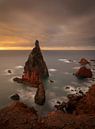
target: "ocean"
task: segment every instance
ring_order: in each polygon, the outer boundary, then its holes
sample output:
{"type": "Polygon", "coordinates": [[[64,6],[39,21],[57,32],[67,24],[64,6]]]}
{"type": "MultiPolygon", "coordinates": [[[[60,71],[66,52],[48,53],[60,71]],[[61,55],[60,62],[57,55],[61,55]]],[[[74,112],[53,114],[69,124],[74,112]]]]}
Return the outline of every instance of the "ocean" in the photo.
{"type": "MultiPolygon", "coordinates": [[[[44,106],[39,106],[34,103],[34,96],[36,92],[36,88],[32,88],[22,84],[18,84],[15,82],[13,82],[13,78],[17,76],[19,77],[22,76],[24,64],[27,59],[30,52],[31,51],[0,51],[0,108],[4,107],[5,106],[10,102],[12,101],[10,98],[10,96],[16,93],[18,93],[20,96],[20,101],[25,103],[26,104],[31,107],[32,106],[36,108],[34,109],[37,109],[39,114],[41,114],[45,115],[48,111],[52,111],[54,109],[54,105],[55,105],[57,101],[67,101],[67,97],[65,97],[69,94],[76,94],[79,90],[83,90],[81,91],[86,92],[89,88],[91,85],[95,83],[95,80],[93,79],[88,79],[80,80],[76,78],[73,74],[74,73],[79,69],[80,65],[78,62],[79,62],[81,58],[85,58],[88,60],[95,59],[95,51],[86,51],[88,50],[82,51],[70,51],[64,50],[66,51],[42,51],[42,52],[48,68],[50,77],[49,78],[49,79],[44,82],[45,87],[46,91],[46,102],[44,106]],[[8,73],[8,69],[12,71],[12,73],[8,73]],[[52,80],[55,82],[53,83],[51,83],[49,80],[52,80]],[[68,87],[70,88],[65,88],[68,87]]],[[[95,78],[95,77],[94,65],[92,61],[92,66],[88,66],[91,67],[93,74],[93,78],[95,78]]]]}

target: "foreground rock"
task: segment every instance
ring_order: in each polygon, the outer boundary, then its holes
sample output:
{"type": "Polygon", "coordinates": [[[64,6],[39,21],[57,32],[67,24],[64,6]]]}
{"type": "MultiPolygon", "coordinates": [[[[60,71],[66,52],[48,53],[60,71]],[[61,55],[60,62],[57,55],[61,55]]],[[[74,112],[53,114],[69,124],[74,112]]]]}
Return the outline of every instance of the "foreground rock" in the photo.
{"type": "Polygon", "coordinates": [[[6,107],[3,109],[1,109],[0,114],[0,128],[3,129],[30,129],[36,125],[38,117],[36,112],[34,108],[29,108],[24,104],[19,102],[15,102],[13,103],[7,107],[6,107]]]}
{"type": "Polygon", "coordinates": [[[43,105],[45,102],[45,91],[43,83],[42,82],[40,83],[35,96],[35,103],[39,105],[43,105]]]}
{"type": "Polygon", "coordinates": [[[38,87],[39,83],[40,80],[45,78],[49,77],[49,75],[47,67],[42,55],[39,44],[39,41],[37,40],[36,39],[35,46],[29,56],[27,61],[26,62],[24,67],[24,71],[22,77],[23,78],[14,78],[14,81],[17,81],[18,83],[31,84],[31,86],[36,87],[38,87]]]}
{"type": "Polygon", "coordinates": [[[77,71],[75,75],[79,78],[92,78],[92,73],[91,69],[89,69],[84,66],[82,67],[77,71]]]}
{"type": "MultiPolygon", "coordinates": [[[[18,102],[14,102],[5,108],[1,109],[0,112],[0,128],[3,129],[95,129],[95,114],[89,112],[89,114],[85,112],[78,114],[79,115],[68,113],[63,113],[65,112],[58,110],[59,111],[55,111],[49,112],[47,116],[43,117],[38,115],[36,111],[33,107],[31,108],[27,107],[25,104],[18,102]]],[[[94,107],[93,111],[94,109],[95,111],[95,107],[92,106],[93,109],[94,107]]],[[[95,89],[95,85],[94,88],[90,92],[95,89]]],[[[95,95],[93,99],[95,100],[95,95]]],[[[89,110],[90,112],[91,110],[91,109],[89,110]]],[[[94,102],[95,104],[95,101],[93,101],[94,102]]],[[[92,105],[92,103],[90,104],[92,105]]],[[[84,105],[85,107],[85,104],[84,105]]]]}

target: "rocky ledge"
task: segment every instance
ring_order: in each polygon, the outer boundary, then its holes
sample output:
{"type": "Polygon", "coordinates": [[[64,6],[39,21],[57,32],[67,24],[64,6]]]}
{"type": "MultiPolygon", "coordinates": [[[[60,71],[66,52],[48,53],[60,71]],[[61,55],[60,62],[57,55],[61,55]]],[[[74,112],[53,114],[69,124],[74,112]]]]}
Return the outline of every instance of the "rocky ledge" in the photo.
{"type": "MultiPolygon", "coordinates": [[[[32,108],[27,107],[26,105],[18,101],[14,102],[8,106],[0,110],[0,128],[5,129],[43,129],[95,129],[95,85],[93,85],[85,95],[83,94],[78,96],[72,95],[70,95],[68,96],[69,100],[65,105],[63,101],[63,105],[63,110],[62,107],[58,109],[48,113],[47,116],[43,117],[38,115],[36,110],[32,107],[32,108]],[[65,111],[64,108],[64,104],[65,106],[65,111]]],[[[60,102],[60,105],[58,106],[62,106],[60,102]]]]}

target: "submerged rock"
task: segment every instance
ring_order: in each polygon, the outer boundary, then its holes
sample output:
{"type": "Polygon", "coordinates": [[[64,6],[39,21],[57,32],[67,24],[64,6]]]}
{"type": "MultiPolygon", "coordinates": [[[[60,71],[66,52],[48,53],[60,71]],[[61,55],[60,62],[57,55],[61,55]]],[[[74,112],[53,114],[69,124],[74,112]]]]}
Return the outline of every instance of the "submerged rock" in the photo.
{"type": "Polygon", "coordinates": [[[41,82],[38,87],[36,94],[34,100],[35,98],[35,103],[39,105],[43,105],[45,102],[45,91],[43,83],[41,82]]]}
{"type": "Polygon", "coordinates": [[[13,72],[11,70],[7,70],[9,71],[7,72],[11,74],[13,72]]]}
{"type": "Polygon", "coordinates": [[[17,82],[18,83],[23,83],[23,80],[21,78],[17,77],[16,77],[12,79],[14,80],[13,81],[17,82]]]}
{"type": "Polygon", "coordinates": [[[80,68],[75,74],[78,78],[92,78],[92,73],[91,69],[89,69],[84,66],[80,68]]]}
{"type": "Polygon", "coordinates": [[[19,100],[20,98],[21,97],[17,94],[15,94],[10,97],[12,100],[19,100]]]}

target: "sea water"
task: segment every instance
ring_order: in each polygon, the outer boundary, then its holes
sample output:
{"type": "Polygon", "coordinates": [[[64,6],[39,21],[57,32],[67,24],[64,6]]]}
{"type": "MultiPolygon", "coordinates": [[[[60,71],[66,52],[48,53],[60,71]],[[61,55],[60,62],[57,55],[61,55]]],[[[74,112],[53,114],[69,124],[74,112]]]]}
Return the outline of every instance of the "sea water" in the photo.
{"type": "MultiPolygon", "coordinates": [[[[46,102],[44,106],[39,106],[34,103],[34,97],[37,89],[33,88],[27,86],[22,84],[18,84],[15,82],[13,82],[13,78],[17,76],[17,77],[21,77],[22,75],[25,62],[27,59],[30,52],[31,51],[0,51],[0,108],[1,108],[5,106],[10,102],[12,101],[10,98],[11,95],[16,93],[19,94],[20,98],[20,101],[25,103],[26,104],[31,107],[35,107],[35,109],[37,109],[40,114],[45,114],[49,111],[51,111],[54,109],[54,105],[55,105],[57,101],[67,101],[67,97],[65,97],[69,94],[76,94],[79,90],[83,90],[83,92],[86,92],[89,88],[91,85],[95,83],[95,81],[94,79],[90,79],[80,80],[76,78],[73,74],[74,73],[79,69],[80,65],[78,62],[79,62],[81,58],[85,58],[88,60],[95,59],[95,51],[42,51],[43,55],[49,71],[49,75],[50,75],[49,79],[44,82],[46,93],[46,102]],[[8,70],[11,70],[11,73],[8,73],[8,70]],[[51,80],[55,81],[52,83],[49,81],[51,80]],[[69,87],[69,89],[67,88],[66,90],[66,87],[69,87]]],[[[90,66],[93,72],[93,77],[94,75],[94,65],[92,61],[92,66],[90,66]]]]}

